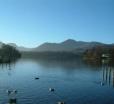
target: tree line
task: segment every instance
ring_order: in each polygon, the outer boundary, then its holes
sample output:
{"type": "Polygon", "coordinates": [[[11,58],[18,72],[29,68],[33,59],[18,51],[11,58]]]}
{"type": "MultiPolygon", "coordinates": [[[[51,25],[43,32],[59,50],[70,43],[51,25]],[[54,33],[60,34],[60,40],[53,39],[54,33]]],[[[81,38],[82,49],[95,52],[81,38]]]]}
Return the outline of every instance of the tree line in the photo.
{"type": "Polygon", "coordinates": [[[16,49],[16,48],[9,45],[3,44],[1,48],[0,49],[0,63],[4,63],[13,61],[20,57],[21,57],[21,53],[17,50],[16,49]]]}
{"type": "Polygon", "coordinates": [[[83,57],[84,55],[84,60],[92,61],[101,62],[102,62],[102,61],[105,57],[102,56],[104,55],[108,55],[108,59],[109,58],[111,63],[114,62],[114,46],[95,46],[97,47],[93,47],[92,49],[89,49],[85,51],[83,57]]]}

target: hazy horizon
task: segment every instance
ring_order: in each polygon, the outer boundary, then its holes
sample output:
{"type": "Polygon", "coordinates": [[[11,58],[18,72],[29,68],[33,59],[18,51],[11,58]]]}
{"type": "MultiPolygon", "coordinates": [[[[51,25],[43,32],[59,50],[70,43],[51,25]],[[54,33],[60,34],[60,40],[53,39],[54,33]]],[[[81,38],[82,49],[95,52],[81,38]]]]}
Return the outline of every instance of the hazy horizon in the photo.
{"type": "Polygon", "coordinates": [[[66,0],[18,0],[20,1],[11,0],[5,1],[7,0],[1,0],[0,3],[0,41],[1,41],[5,43],[15,43],[20,46],[30,47],[30,48],[38,46],[43,43],[45,42],[58,43],[63,41],[67,39],[74,39],[78,41],[95,41],[109,44],[114,43],[114,5],[114,1],[112,0],[66,0]]]}

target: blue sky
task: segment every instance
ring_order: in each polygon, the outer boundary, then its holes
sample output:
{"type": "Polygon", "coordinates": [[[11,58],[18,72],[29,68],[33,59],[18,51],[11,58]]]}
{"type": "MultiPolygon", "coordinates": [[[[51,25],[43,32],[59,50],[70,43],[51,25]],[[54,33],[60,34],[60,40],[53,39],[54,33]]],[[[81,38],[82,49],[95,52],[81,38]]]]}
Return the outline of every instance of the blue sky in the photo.
{"type": "Polygon", "coordinates": [[[114,43],[114,0],[0,0],[0,41],[8,43],[13,42],[23,46],[32,47],[38,46],[40,44],[44,42],[60,42],[69,38],[72,39],[84,41],[96,41],[108,43],[114,43]]]}

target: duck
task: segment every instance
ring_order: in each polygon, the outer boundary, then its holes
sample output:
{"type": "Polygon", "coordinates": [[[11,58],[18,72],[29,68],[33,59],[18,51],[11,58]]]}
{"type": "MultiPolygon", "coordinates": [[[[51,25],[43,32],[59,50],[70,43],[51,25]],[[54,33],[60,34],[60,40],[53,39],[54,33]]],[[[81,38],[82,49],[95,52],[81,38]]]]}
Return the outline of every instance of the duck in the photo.
{"type": "Polygon", "coordinates": [[[12,92],[13,91],[7,90],[6,89],[6,94],[7,92],[9,96],[12,92]]]}
{"type": "Polygon", "coordinates": [[[65,104],[65,102],[58,102],[58,104],[65,104]]]}
{"type": "Polygon", "coordinates": [[[13,91],[9,90],[6,90],[6,93],[8,93],[8,95],[13,94],[17,94],[17,90],[11,90],[13,91]]]}
{"type": "Polygon", "coordinates": [[[106,84],[103,82],[101,82],[101,86],[104,86],[106,84]]]}
{"type": "Polygon", "coordinates": [[[49,88],[50,93],[51,92],[54,92],[56,90],[53,88],[49,88]]]}
{"type": "Polygon", "coordinates": [[[17,94],[17,90],[13,90],[12,93],[17,94]]]}
{"type": "Polygon", "coordinates": [[[36,77],[35,76],[35,80],[38,80],[40,78],[36,77]]]}

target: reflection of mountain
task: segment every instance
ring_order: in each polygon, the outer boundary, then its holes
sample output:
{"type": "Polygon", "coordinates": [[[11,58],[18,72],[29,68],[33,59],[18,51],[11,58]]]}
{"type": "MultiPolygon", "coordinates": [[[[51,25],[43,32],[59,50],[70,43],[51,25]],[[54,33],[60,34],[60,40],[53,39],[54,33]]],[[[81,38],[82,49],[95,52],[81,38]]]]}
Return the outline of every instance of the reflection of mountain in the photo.
{"type": "MultiPolygon", "coordinates": [[[[74,70],[77,68],[78,69],[84,68],[85,66],[85,65],[81,59],[79,58],[75,60],[40,60],[36,59],[38,63],[39,63],[44,67],[46,68],[44,69],[52,68],[52,69],[60,67],[58,68],[61,68],[65,70],[69,70],[69,69],[73,71],[74,70]]],[[[34,58],[34,60],[35,60],[35,59],[34,58]]]]}
{"type": "Polygon", "coordinates": [[[86,70],[84,69],[87,68],[91,70],[94,70],[95,71],[100,69],[102,67],[100,66],[91,66],[85,63],[82,59],[81,57],[80,59],[80,57],[73,60],[68,59],[70,60],[62,60],[52,59],[54,60],[50,59],[42,59],[31,57],[25,57],[21,59],[24,60],[31,60],[38,63],[39,64],[44,67],[46,67],[43,69],[47,69],[45,70],[52,68],[50,69],[60,68],[66,70],[70,70],[68,69],[72,70],[79,69],[79,70],[82,69],[86,70]]]}

